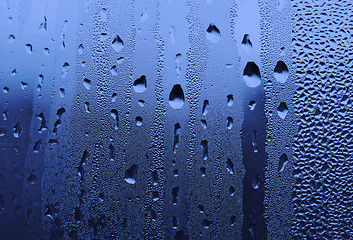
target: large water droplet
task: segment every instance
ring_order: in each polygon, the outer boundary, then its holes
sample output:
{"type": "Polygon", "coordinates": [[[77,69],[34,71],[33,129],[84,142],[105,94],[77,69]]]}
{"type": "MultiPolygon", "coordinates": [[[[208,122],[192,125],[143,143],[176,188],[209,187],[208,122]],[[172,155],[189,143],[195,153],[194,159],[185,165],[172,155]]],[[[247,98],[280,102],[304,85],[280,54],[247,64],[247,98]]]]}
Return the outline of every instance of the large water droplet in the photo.
{"type": "Polygon", "coordinates": [[[171,107],[175,109],[179,109],[183,106],[185,101],[183,89],[181,88],[180,84],[175,84],[177,85],[174,85],[170,93],[169,98],[169,103],[171,107]]]}
{"type": "Polygon", "coordinates": [[[114,120],[114,127],[117,131],[119,126],[118,111],[116,109],[112,109],[111,111],[111,115],[114,120]]]}
{"type": "Polygon", "coordinates": [[[209,105],[209,101],[207,100],[205,100],[203,106],[202,111],[202,115],[205,116],[208,112],[209,105]]]}
{"type": "Polygon", "coordinates": [[[207,140],[202,140],[201,142],[201,146],[203,153],[203,159],[206,160],[208,159],[208,144],[207,140]]]}
{"type": "Polygon", "coordinates": [[[278,61],[274,70],[274,77],[277,81],[281,83],[285,83],[287,81],[289,73],[287,65],[282,61],[278,61]]]}
{"type": "Polygon", "coordinates": [[[122,40],[119,36],[118,34],[113,40],[112,43],[112,49],[113,47],[114,51],[119,52],[123,49],[124,45],[123,41],[122,40]]]}
{"type": "Polygon", "coordinates": [[[285,168],[288,162],[288,158],[286,154],[282,154],[280,157],[279,161],[278,170],[280,172],[282,172],[285,168]]]}
{"type": "Polygon", "coordinates": [[[242,41],[242,46],[244,50],[248,53],[250,53],[250,52],[252,49],[252,41],[251,43],[250,38],[248,34],[245,34],[242,41]]]}
{"type": "Polygon", "coordinates": [[[218,43],[221,39],[221,35],[219,30],[215,25],[211,24],[210,24],[206,31],[206,39],[212,43],[218,43]]]}
{"type": "Polygon", "coordinates": [[[257,65],[253,62],[248,62],[243,72],[243,78],[245,82],[248,87],[254,88],[260,85],[261,81],[261,78],[260,71],[257,65]]]}
{"type": "Polygon", "coordinates": [[[289,111],[287,106],[285,102],[281,102],[277,109],[277,112],[280,118],[285,119],[286,116],[288,112],[289,111]]]}
{"type": "Polygon", "coordinates": [[[135,92],[140,93],[144,92],[146,90],[147,86],[146,76],[144,75],[142,75],[142,76],[134,81],[133,88],[135,92]]]}
{"type": "Polygon", "coordinates": [[[135,164],[132,165],[132,166],[125,171],[125,176],[124,178],[127,183],[131,184],[135,184],[136,182],[138,171],[138,166],[135,164]]]}

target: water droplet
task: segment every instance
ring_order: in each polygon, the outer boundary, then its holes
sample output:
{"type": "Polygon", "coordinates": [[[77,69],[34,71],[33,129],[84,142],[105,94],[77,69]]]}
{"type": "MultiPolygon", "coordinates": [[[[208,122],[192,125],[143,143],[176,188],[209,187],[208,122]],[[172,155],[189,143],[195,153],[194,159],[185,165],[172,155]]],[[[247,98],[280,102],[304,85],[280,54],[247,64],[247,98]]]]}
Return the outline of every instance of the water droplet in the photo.
{"type": "Polygon", "coordinates": [[[169,103],[171,107],[175,109],[179,109],[183,106],[185,101],[184,94],[183,90],[179,84],[175,84],[177,85],[174,85],[170,93],[169,98],[169,103]]]}
{"type": "Polygon", "coordinates": [[[70,66],[69,63],[65,62],[63,65],[62,70],[62,78],[65,78],[66,75],[70,66]]]}
{"type": "Polygon", "coordinates": [[[117,64],[121,64],[124,60],[124,57],[119,57],[117,60],[117,64]]]}
{"type": "Polygon", "coordinates": [[[50,53],[50,52],[49,48],[45,48],[44,47],[43,52],[45,55],[49,55],[50,53]]]}
{"type": "Polygon", "coordinates": [[[9,35],[7,42],[8,43],[10,44],[13,43],[14,39],[15,41],[15,36],[11,34],[12,35],[9,35]]]}
{"type": "Polygon", "coordinates": [[[41,148],[42,142],[40,139],[39,141],[35,142],[34,146],[33,147],[34,153],[38,153],[39,152],[41,148]]]}
{"type": "Polygon", "coordinates": [[[114,127],[117,131],[119,126],[118,111],[116,109],[112,109],[111,111],[111,115],[114,120],[114,127]]]}
{"type": "Polygon", "coordinates": [[[211,24],[210,24],[206,31],[206,39],[212,43],[218,43],[221,39],[221,35],[219,30],[215,25],[211,24]]]}
{"type": "Polygon", "coordinates": [[[125,171],[125,176],[124,178],[127,183],[131,184],[135,184],[136,182],[137,177],[138,173],[138,166],[135,164],[132,165],[132,166],[125,171]]]}
{"type": "Polygon", "coordinates": [[[172,201],[173,205],[176,205],[178,200],[179,195],[178,197],[179,191],[179,187],[174,187],[172,190],[172,201]]]}
{"type": "Polygon", "coordinates": [[[59,89],[60,97],[65,97],[65,89],[64,88],[61,88],[59,89]]]}
{"type": "Polygon", "coordinates": [[[204,130],[205,129],[207,128],[207,121],[205,119],[201,119],[201,124],[204,130]]]}
{"type": "Polygon", "coordinates": [[[227,97],[227,106],[229,106],[229,107],[233,105],[234,101],[233,95],[231,94],[230,93],[227,97]]]}
{"type": "Polygon", "coordinates": [[[159,180],[159,178],[158,173],[155,169],[151,174],[153,185],[157,185],[159,180]]]}
{"type": "Polygon", "coordinates": [[[252,100],[252,102],[251,100],[249,104],[249,108],[252,112],[254,110],[256,106],[256,102],[252,100]]]}
{"type": "Polygon", "coordinates": [[[260,85],[261,81],[261,78],[260,71],[257,65],[253,62],[248,62],[244,69],[243,74],[243,78],[245,82],[248,87],[254,88],[260,85]]]}
{"type": "Polygon", "coordinates": [[[142,107],[146,106],[145,105],[145,101],[143,100],[138,100],[138,104],[142,107]]]}
{"type": "Polygon", "coordinates": [[[109,147],[110,161],[114,161],[115,159],[115,149],[113,145],[111,144],[110,143],[109,147]]]}
{"type": "Polygon", "coordinates": [[[99,193],[99,199],[102,203],[103,202],[105,197],[104,194],[105,193],[99,193]]]}
{"type": "Polygon", "coordinates": [[[102,8],[100,12],[100,17],[102,22],[107,22],[107,9],[106,8],[102,8]]]}
{"type": "Polygon", "coordinates": [[[84,48],[82,44],[80,44],[78,48],[78,52],[80,55],[84,53],[83,52],[84,48]]]}
{"type": "Polygon", "coordinates": [[[137,116],[136,119],[136,124],[137,126],[141,126],[143,122],[143,119],[139,116],[137,116]]]}
{"type": "Polygon", "coordinates": [[[288,68],[286,64],[282,61],[278,61],[274,70],[274,77],[277,81],[281,83],[285,83],[287,81],[289,74],[288,68]]]}
{"type": "Polygon", "coordinates": [[[88,90],[90,90],[91,86],[91,80],[87,79],[84,79],[83,83],[84,87],[88,90]]]}
{"type": "Polygon", "coordinates": [[[112,43],[112,49],[113,47],[114,51],[119,52],[123,49],[124,45],[123,41],[122,40],[119,36],[118,34],[113,40],[112,43]]]}
{"type": "Polygon", "coordinates": [[[229,192],[230,196],[234,196],[235,194],[235,188],[232,186],[229,187],[229,192]]]}
{"type": "Polygon", "coordinates": [[[277,109],[277,112],[280,118],[285,119],[286,116],[288,112],[289,111],[287,106],[285,102],[281,102],[277,109]]]}
{"type": "Polygon", "coordinates": [[[209,105],[209,101],[207,100],[205,100],[203,106],[202,111],[202,115],[205,116],[208,112],[209,105]]]}
{"type": "Polygon", "coordinates": [[[259,174],[255,174],[254,179],[253,177],[252,185],[253,189],[258,189],[260,184],[260,175],[259,174]]]}
{"type": "Polygon", "coordinates": [[[117,94],[115,93],[113,93],[111,98],[112,102],[115,102],[117,99],[117,94]]]}
{"type": "Polygon", "coordinates": [[[47,130],[46,122],[45,117],[42,111],[40,114],[36,115],[37,117],[40,121],[40,125],[38,131],[40,133],[41,133],[46,130],[47,130]]]}
{"type": "Polygon", "coordinates": [[[205,213],[204,207],[202,205],[198,205],[199,212],[202,214],[205,213]]]}
{"type": "Polygon", "coordinates": [[[114,65],[110,68],[112,69],[110,70],[112,75],[114,76],[118,75],[117,67],[114,65]]]}
{"type": "Polygon", "coordinates": [[[14,127],[14,134],[13,132],[14,137],[18,138],[21,134],[22,132],[22,128],[20,124],[18,122],[14,127]]]}
{"type": "Polygon", "coordinates": [[[231,129],[233,125],[233,119],[230,117],[228,117],[227,120],[227,129],[231,129]]]}
{"type": "Polygon", "coordinates": [[[83,183],[84,180],[84,166],[87,162],[87,161],[90,156],[89,152],[86,150],[84,150],[83,154],[79,163],[79,166],[77,167],[78,173],[78,175],[83,183]]]}
{"type": "Polygon", "coordinates": [[[108,34],[106,33],[101,33],[100,36],[100,41],[104,42],[105,41],[108,39],[108,34]]]}
{"type": "Polygon", "coordinates": [[[206,160],[208,159],[208,144],[207,140],[202,140],[201,142],[201,146],[203,153],[203,159],[206,160]]]}
{"type": "MultiPolygon", "coordinates": [[[[172,221],[172,225],[173,229],[177,229],[178,226],[178,222],[177,217],[173,216],[172,221]]],[[[174,238],[175,240],[175,237],[174,238]]]]}
{"type": "Polygon", "coordinates": [[[257,142],[257,132],[255,131],[253,131],[251,137],[252,135],[252,141],[253,151],[254,153],[258,153],[257,142]]]}
{"type": "Polygon", "coordinates": [[[176,154],[177,148],[178,148],[180,139],[179,138],[179,133],[181,128],[179,123],[176,123],[174,127],[174,138],[173,149],[173,153],[176,154]]]}
{"type": "Polygon", "coordinates": [[[230,219],[230,224],[231,226],[235,226],[236,220],[236,216],[231,216],[230,219]]]}
{"type": "Polygon", "coordinates": [[[232,159],[227,158],[226,165],[227,169],[230,174],[234,174],[234,165],[232,161],[230,160],[232,159]]]}
{"type": "Polygon", "coordinates": [[[202,224],[202,226],[206,229],[210,228],[210,227],[213,223],[213,222],[207,219],[203,219],[202,224]]]}
{"type": "Polygon", "coordinates": [[[29,184],[33,184],[32,185],[36,183],[37,179],[37,178],[34,174],[30,174],[30,175],[27,180],[28,180],[29,184]]]}
{"type": "Polygon", "coordinates": [[[29,44],[24,45],[26,46],[26,50],[28,54],[32,54],[33,52],[32,46],[33,45],[29,44]]]}
{"type": "Polygon", "coordinates": [[[286,154],[282,154],[280,157],[279,161],[278,170],[280,172],[282,172],[285,168],[288,162],[288,158],[286,154]]]}
{"type": "Polygon", "coordinates": [[[141,77],[135,80],[133,84],[133,88],[135,92],[140,93],[144,92],[146,90],[147,86],[146,76],[144,75],[141,76],[141,77]]]}
{"type": "Polygon", "coordinates": [[[86,113],[90,113],[89,104],[89,102],[85,102],[85,109],[86,113]]]}
{"type": "Polygon", "coordinates": [[[153,191],[152,194],[152,200],[154,201],[158,201],[159,199],[159,193],[157,191],[153,191]]]}
{"type": "Polygon", "coordinates": [[[245,34],[242,41],[242,46],[244,50],[248,53],[250,53],[252,49],[252,42],[250,40],[249,34],[245,34]]]}
{"type": "Polygon", "coordinates": [[[201,167],[200,170],[202,178],[203,177],[207,176],[206,175],[206,168],[205,167],[201,167]]]}
{"type": "Polygon", "coordinates": [[[24,89],[28,87],[28,84],[24,82],[21,81],[21,89],[24,90],[26,90],[24,89]]]}

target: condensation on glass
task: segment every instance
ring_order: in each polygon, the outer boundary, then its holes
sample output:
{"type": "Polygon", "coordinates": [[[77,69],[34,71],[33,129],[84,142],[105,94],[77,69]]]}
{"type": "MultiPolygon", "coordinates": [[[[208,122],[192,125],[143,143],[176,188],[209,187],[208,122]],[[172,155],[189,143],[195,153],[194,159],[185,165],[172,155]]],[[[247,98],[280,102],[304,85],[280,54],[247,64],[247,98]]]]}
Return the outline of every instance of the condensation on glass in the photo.
{"type": "Polygon", "coordinates": [[[322,1],[318,0],[149,0],[8,1],[2,0],[0,7],[0,239],[290,239],[352,239],[352,128],[352,94],[351,52],[353,25],[351,21],[353,6],[349,0],[322,1]]]}

